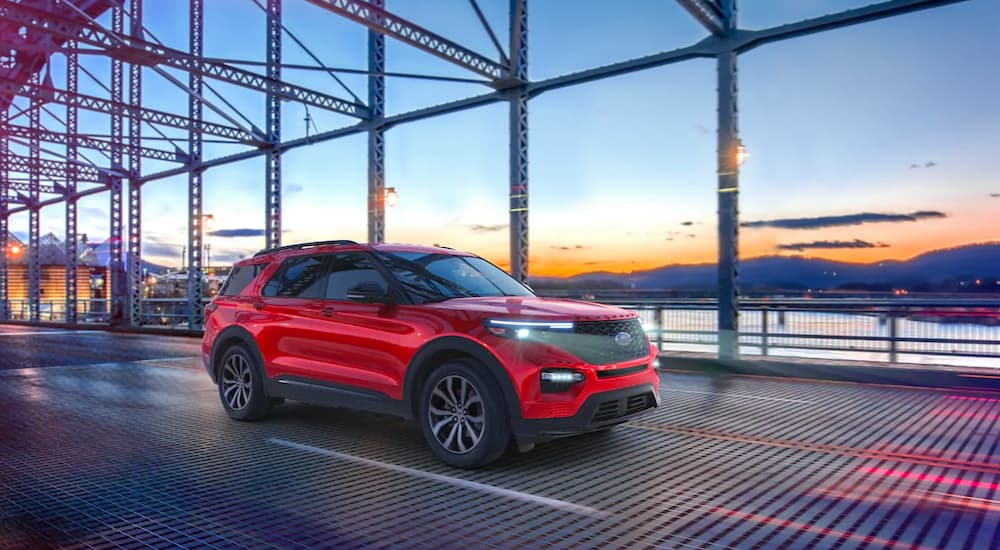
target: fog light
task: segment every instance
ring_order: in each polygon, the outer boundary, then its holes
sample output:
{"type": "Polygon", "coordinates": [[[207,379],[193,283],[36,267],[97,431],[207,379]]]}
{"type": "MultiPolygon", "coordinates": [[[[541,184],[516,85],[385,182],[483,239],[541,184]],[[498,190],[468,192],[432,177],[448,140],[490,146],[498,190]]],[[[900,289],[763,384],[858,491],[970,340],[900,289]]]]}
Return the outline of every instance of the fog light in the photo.
{"type": "Polygon", "coordinates": [[[580,372],[569,370],[546,370],[541,372],[540,377],[540,385],[542,393],[558,393],[568,391],[573,385],[585,381],[585,376],[580,372]]]}
{"type": "Polygon", "coordinates": [[[659,358],[655,358],[653,362],[653,369],[659,369],[660,367],[660,362],[659,358]]]}
{"type": "Polygon", "coordinates": [[[528,338],[529,335],[530,337],[530,333],[529,329],[525,328],[520,328],[516,330],[516,337],[519,339],[524,339],[528,338]]]}

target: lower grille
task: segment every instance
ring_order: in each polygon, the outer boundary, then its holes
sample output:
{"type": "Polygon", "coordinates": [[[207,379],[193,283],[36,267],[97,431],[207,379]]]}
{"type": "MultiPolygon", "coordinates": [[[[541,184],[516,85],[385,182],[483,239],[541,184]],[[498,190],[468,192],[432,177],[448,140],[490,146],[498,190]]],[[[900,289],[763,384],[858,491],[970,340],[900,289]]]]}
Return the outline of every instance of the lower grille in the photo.
{"type": "Polygon", "coordinates": [[[626,398],[606,401],[599,404],[592,417],[592,422],[604,422],[627,416],[633,415],[650,408],[654,406],[655,401],[651,392],[638,395],[634,395],[626,398]]]}
{"type": "Polygon", "coordinates": [[[619,404],[618,400],[612,400],[600,404],[594,414],[593,421],[602,421],[611,420],[620,416],[619,411],[619,404]]]}
{"type": "Polygon", "coordinates": [[[637,413],[650,407],[650,394],[643,394],[641,395],[629,397],[626,401],[626,415],[637,413]]]}

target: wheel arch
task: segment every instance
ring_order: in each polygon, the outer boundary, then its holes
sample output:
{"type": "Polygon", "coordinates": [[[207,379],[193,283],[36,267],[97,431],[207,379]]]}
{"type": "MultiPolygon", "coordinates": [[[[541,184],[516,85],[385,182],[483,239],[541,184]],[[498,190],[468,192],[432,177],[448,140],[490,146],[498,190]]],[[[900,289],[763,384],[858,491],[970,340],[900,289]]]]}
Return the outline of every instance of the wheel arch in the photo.
{"type": "Polygon", "coordinates": [[[249,331],[240,326],[236,325],[222,330],[215,339],[211,352],[210,360],[211,368],[210,372],[213,382],[218,382],[219,371],[224,353],[226,349],[235,344],[242,344],[252,353],[261,369],[261,376],[266,380],[267,376],[265,363],[255,340],[249,331]]]}
{"type": "Polygon", "coordinates": [[[498,358],[485,347],[473,340],[457,336],[444,336],[427,343],[414,355],[408,366],[404,382],[404,409],[414,418],[418,417],[419,392],[434,368],[449,360],[464,359],[471,359],[484,366],[501,391],[511,421],[521,419],[520,401],[513,383],[498,358]]]}

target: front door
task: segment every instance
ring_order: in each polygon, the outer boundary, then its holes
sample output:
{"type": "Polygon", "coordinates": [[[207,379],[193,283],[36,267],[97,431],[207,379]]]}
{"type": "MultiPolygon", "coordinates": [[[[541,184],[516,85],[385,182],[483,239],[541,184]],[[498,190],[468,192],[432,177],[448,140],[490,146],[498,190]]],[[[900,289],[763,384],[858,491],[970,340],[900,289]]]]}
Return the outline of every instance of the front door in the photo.
{"type": "Polygon", "coordinates": [[[383,274],[376,268],[373,258],[366,252],[341,252],[331,256],[321,310],[325,313],[323,320],[326,326],[326,334],[320,347],[326,359],[322,380],[337,385],[344,385],[375,391],[397,399],[402,398],[402,378],[405,367],[403,351],[415,329],[397,318],[398,307],[393,299],[377,298],[368,303],[359,299],[356,292],[353,299],[347,296],[363,285],[371,289],[374,284],[381,290],[382,296],[388,296],[391,291],[383,274]]]}

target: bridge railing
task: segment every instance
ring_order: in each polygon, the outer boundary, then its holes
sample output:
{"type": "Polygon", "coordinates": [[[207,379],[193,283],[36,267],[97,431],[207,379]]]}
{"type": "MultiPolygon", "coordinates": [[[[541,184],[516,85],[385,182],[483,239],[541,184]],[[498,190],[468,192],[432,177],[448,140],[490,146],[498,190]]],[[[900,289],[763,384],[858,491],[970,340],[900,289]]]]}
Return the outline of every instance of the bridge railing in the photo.
{"type": "MultiPolygon", "coordinates": [[[[1000,300],[875,300],[853,299],[745,299],[740,302],[739,339],[742,355],[773,355],[851,359],[873,361],[937,362],[1000,367],[1000,300]]],[[[664,350],[715,353],[717,344],[717,306],[714,299],[633,299],[619,298],[598,298],[598,301],[638,311],[646,324],[649,335],[664,350]]]]}
{"type": "MultiPolygon", "coordinates": [[[[854,298],[794,299],[751,298],[740,301],[740,345],[743,356],[770,355],[854,359],[873,361],[937,362],[1000,367],[1000,299],[858,299],[854,298]]],[[[717,344],[717,306],[714,299],[664,299],[646,296],[598,295],[584,298],[636,310],[644,321],[651,339],[665,351],[715,353],[717,344]]],[[[185,298],[144,299],[141,304],[141,325],[149,327],[186,328],[187,303],[185,298]]],[[[108,323],[109,319],[107,300],[80,300],[79,321],[87,323],[108,323]]],[[[41,321],[61,322],[65,320],[65,306],[63,301],[42,301],[40,311],[41,321]]],[[[29,320],[28,301],[14,299],[10,304],[11,317],[16,320],[29,320]]]]}

